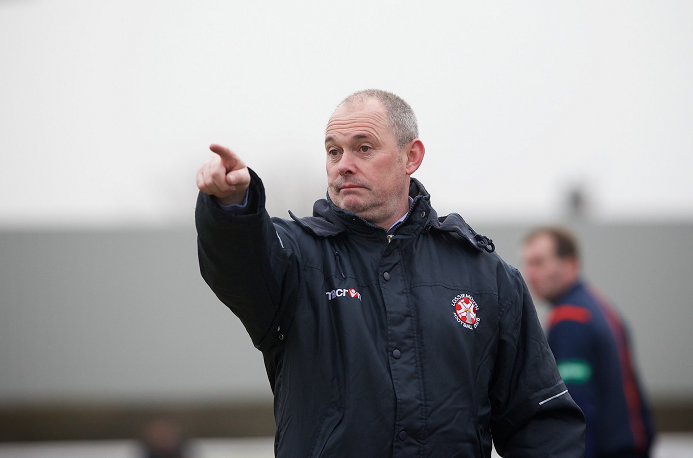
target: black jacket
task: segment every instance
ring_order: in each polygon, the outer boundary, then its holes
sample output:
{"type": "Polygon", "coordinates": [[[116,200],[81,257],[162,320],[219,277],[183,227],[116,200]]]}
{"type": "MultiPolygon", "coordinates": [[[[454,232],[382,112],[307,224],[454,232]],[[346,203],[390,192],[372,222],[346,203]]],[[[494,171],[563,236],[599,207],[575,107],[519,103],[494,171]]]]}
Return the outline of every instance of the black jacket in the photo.
{"type": "Polygon", "coordinates": [[[262,351],[275,399],[276,438],[275,451],[279,457],[490,457],[492,435],[498,452],[509,457],[583,457],[584,418],[559,376],[526,287],[518,271],[505,263],[493,252],[491,241],[475,233],[457,213],[438,219],[423,186],[413,178],[409,194],[414,200],[406,220],[388,237],[386,231],[322,199],[315,203],[314,216],[290,221],[269,217],[264,208],[264,187],[253,171],[247,213],[236,217],[222,210],[210,196],[200,193],[196,213],[201,274],[220,299],[242,320],[255,346],[262,351]]]}

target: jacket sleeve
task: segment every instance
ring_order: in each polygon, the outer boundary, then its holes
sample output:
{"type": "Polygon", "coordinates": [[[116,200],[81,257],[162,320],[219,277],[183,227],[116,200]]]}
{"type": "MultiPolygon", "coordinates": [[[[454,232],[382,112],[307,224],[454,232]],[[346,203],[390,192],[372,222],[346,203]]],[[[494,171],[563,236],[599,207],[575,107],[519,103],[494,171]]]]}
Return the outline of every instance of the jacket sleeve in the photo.
{"type": "Polygon", "coordinates": [[[503,457],[522,458],[542,456],[557,458],[582,458],[584,453],[585,420],[582,412],[572,399],[559,375],[556,364],[538,320],[534,306],[525,284],[517,270],[509,267],[508,283],[512,286],[499,296],[507,298],[501,304],[499,344],[490,395],[492,408],[491,429],[496,448],[503,457]]]}
{"type": "Polygon", "coordinates": [[[248,197],[248,207],[243,214],[232,214],[223,210],[212,197],[203,193],[199,194],[196,209],[196,226],[198,234],[198,257],[202,276],[216,295],[242,322],[256,347],[260,349],[283,338],[282,322],[288,303],[295,303],[296,281],[297,270],[290,237],[286,232],[280,240],[279,230],[285,232],[283,228],[275,227],[265,209],[265,196],[263,184],[254,171],[250,170],[251,180],[248,197]]]}
{"type": "MultiPolygon", "coordinates": [[[[575,401],[583,411],[587,420],[585,458],[594,458],[597,454],[595,447],[598,441],[597,436],[600,418],[598,385],[592,377],[597,377],[601,371],[595,370],[598,358],[593,356],[592,343],[596,338],[590,325],[582,322],[565,320],[558,323],[554,328],[549,330],[547,338],[563,378],[575,401]],[[572,371],[564,372],[571,367],[578,367],[579,371],[572,371]],[[576,380],[575,374],[579,376],[581,380],[576,380]]],[[[608,367],[616,367],[610,357],[609,347],[603,347],[602,358],[608,367]]]]}

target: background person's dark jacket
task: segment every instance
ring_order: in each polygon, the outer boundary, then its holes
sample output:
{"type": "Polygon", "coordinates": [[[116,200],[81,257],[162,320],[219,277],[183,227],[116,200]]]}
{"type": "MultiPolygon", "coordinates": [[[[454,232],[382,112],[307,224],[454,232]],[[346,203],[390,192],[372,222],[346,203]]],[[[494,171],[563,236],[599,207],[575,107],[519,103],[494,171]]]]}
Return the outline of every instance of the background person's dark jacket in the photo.
{"type": "Polygon", "coordinates": [[[210,196],[200,193],[196,213],[201,274],[220,299],[241,319],[257,348],[262,351],[275,398],[276,454],[281,457],[489,457],[492,435],[499,453],[514,457],[583,457],[584,419],[559,376],[522,276],[488,249],[488,239],[474,233],[458,214],[439,219],[430,205],[428,194],[418,181],[412,180],[410,195],[414,200],[409,215],[389,240],[386,231],[321,199],[314,205],[314,217],[288,221],[269,217],[264,208],[265,193],[261,181],[253,171],[247,213],[235,216],[227,213],[210,196]],[[455,302],[466,297],[478,307],[470,318],[456,313],[455,302]]]}
{"type": "Polygon", "coordinates": [[[579,280],[555,302],[549,316],[548,341],[567,386],[586,416],[586,447],[585,458],[649,458],[655,432],[646,398],[640,384],[632,355],[630,341],[626,327],[618,313],[606,299],[579,280]]]}

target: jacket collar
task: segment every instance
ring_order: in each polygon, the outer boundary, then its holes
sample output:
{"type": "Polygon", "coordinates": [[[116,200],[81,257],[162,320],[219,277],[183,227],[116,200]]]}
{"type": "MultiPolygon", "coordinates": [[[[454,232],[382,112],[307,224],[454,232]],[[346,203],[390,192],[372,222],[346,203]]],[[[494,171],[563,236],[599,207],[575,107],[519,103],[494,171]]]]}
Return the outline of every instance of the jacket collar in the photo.
{"type": "Polygon", "coordinates": [[[582,279],[578,277],[577,281],[568,288],[560,295],[558,299],[551,303],[552,307],[570,302],[569,298],[575,294],[578,290],[585,289],[585,286],[582,279]]]}
{"type": "MultiPolygon", "coordinates": [[[[495,248],[491,239],[477,233],[469,226],[459,214],[454,213],[440,218],[430,204],[430,195],[417,179],[411,178],[409,195],[413,200],[409,211],[404,220],[397,227],[394,232],[394,238],[408,238],[413,237],[424,231],[432,229],[444,232],[454,233],[466,240],[474,247],[480,251],[493,252],[495,248]]],[[[313,207],[313,217],[298,218],[289,210],[290,217],[295,221],[305,230],[319,237],[333,237],[348,230],[366,237],[384,237],[385,229],[371,223],[351,212],[338,208],[328,197],[316,201],[313,207]]]]}

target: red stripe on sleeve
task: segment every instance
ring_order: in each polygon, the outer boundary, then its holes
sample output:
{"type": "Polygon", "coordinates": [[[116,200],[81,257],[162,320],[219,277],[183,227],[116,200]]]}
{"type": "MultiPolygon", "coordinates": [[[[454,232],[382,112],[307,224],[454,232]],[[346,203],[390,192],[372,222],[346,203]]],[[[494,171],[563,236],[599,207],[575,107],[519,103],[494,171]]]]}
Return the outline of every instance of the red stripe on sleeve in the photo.
{"type": "Polygon", "coordinates": [[[626,334],[625,329],[618,315],[603,296],[594,290],[592,293],[597,299],[597,303],[604,315],[616,343],[621,368],[623,388],[629,412],[629,421],[636,448],[638,452],[646,451],[647,446],[647,434],[641,413],[642,404],[635,377],[635,373],[626,334]]]}
{"type": "Polygon", "coordinates": [[[550,327],[554,327],[558,323],[562,321],[574,321],[582,323],[587,323],[591,320],[592,316],[591,312],[589,310],[579,306],[571,305],[561,305],[553,308],[551,311],[549,318],[549,323],[550,327]]]}

